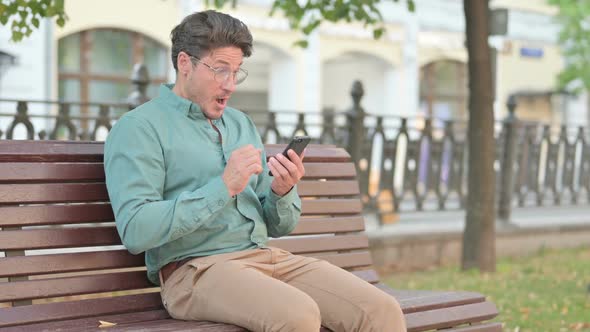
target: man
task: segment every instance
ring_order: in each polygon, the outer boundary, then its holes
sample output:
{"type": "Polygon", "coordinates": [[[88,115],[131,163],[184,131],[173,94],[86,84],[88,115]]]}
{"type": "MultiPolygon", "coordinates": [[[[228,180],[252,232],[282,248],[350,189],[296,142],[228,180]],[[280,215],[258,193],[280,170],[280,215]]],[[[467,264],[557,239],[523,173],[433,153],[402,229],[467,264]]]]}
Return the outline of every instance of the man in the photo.
{"type": "Polygon", "coordinates": [[[230,96],[248,74],[241,67],[243,58],[252,55],[252,35],[241,21],[213,10],[188,15],[172,32],[172,59],[177,75],[175,85],[161,85],[158,97],[123,116],[109,134],[105,147],[106,181],[116,219],[117,228],[124,245],[133,254],[145,253],[149,279],[162,287],[161,293],[164,305],[173,318],[188,320],[206,320],[234,324],[253,331],[319,331],[320,323],[335,331],[405,331],[405,325],[399,305],[393,298],[351,274],[324,261],[295,255],[280,249],[266,246],[268,236],[277,237],[287,235],[295,226],[302,211],[296,185],[305,173],[302,158],[290,149],[288,158],[278,154],[267,163],[262,142],[254,124],[246,115],[227,106],[230,96]]]}

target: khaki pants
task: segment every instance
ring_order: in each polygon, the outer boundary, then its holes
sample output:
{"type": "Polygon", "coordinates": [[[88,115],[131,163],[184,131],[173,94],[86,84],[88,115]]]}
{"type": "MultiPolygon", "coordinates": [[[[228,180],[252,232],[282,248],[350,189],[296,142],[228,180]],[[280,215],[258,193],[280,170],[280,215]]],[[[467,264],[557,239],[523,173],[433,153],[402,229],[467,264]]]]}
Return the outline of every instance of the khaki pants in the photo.
{"type": "Polygon", "coordinates": [[[394,298],[352,274],[326,262],[318,259],[295,255],[277,248],[263,248],[197,258],[188,262],[174,271],[162,286],[162,297],[164,305],[173,318],[185,320],[206,320],[237,325],[252,331],[295,331],[308,332],[319,331],[320,324],[334,331],[360,331],[365,332],[406,331],[404,318],[399,305],[394,298]]]}

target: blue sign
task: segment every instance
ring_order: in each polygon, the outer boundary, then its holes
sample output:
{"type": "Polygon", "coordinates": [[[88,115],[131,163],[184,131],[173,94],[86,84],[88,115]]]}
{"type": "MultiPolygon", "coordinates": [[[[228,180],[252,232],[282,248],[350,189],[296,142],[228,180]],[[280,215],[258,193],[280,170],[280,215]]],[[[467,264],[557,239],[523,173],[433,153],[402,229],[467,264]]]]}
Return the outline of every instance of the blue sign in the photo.
{"type": "Polygon", "coordinates": [[[526,57],[539,58],[543,57],[544,52],[542,48],[535,48],[525,47],[521,47],[520,50],[520,54],[522,57],[526,57]]]}

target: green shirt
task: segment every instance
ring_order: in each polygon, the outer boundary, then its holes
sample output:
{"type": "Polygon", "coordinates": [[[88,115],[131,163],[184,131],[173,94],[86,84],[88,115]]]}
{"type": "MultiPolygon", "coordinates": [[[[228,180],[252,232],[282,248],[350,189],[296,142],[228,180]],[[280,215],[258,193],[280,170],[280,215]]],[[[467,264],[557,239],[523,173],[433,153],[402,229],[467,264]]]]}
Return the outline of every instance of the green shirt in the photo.
{"type": "Polygon", "coordinates": [[[189,257],[226,253],[265,246],[269,236],[278,237],[288,234],[295,227],[301,212],[301,202],[295,187],[283,197],[275,195],[270,188],[273,177],[269,176],[263,144],[254,124],[248,116],[227,106],[221,118],[211,122],[219,129],[219,134],[208,121],[201,111],[199,106],[171,92],[173,85],[161,85],[159,96],[123,116],[113,127],[107,138],[104,156],[107,188],[115,216],[117,229],[124,246],[133,254],[144,252],[149,280],[159,285],[158,270],[167,263],[189,257]],[[263,172],[250,178],[244,191],[231,198],[221,176],[233,150],[249,144],[262,150],[263,172]]]}

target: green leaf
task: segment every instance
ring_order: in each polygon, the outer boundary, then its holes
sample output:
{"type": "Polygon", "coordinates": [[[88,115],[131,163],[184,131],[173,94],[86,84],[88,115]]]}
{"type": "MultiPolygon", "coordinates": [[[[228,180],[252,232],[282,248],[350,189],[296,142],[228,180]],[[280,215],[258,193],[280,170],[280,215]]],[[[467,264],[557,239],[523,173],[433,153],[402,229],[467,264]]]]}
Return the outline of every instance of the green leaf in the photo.
{"type": "Polygon", "coordinates": [[[12,39],[14,42],[18,42],[22,40],[23,38],[23,34],[21,32],[13,30],[12,35],[12,39]]]}
{"type": "Polygon", "coordinates": [[[416,8],[415,3],[413,0],[407,0],[407,5],[408,11],[413,12],[415,12],[416,8]]]}
{"type": "Polygon", "coordinates": [[[63,27],[65,23],[65,21],[64,17],[59,17],[56,21],[57,25],[61,27],[63,27]]]}
{"type": "Polygon", "coordinates": [[[18,3],[15,2],[11,2],[9,5],[8,10],[9,13],[13,14],[17,12],[18,10],[18,3]]]}
{"type": "Polygon", "coordinates": [[[300,40],[296,41],[293,45],[293,46],[298,47],[304,48],[304,49],[308,47],[309,44],[307,40],[300,40]]]}
{"type": "Polygon", "coordinates": [[[313,20],[313,21],[304,27],[303,28],[302,30],[305,35],[308,35],[316,29],[321,23],[321,21],[319,20],[313,20]]]}
{"type": "Polygon", "coordinates": [[[48,8],[46,10],[46,16],[49,17],[55,16],[57,13],[57,9],[53,6],[48,6],[48,8]]]}
{"type": "Polygon", "coordinates": [[[39,18],[38,20],[35,16],[35,18],[32,18],[31,23],[36,27],[34,28],[39,28],[40,23],[39,18]]]}
{"type": "Polygon", "coordinates": [[[375,40],[380,39],[385,31],[385,28],[381,27],[373,30],[373,36],[375,40]]]}

